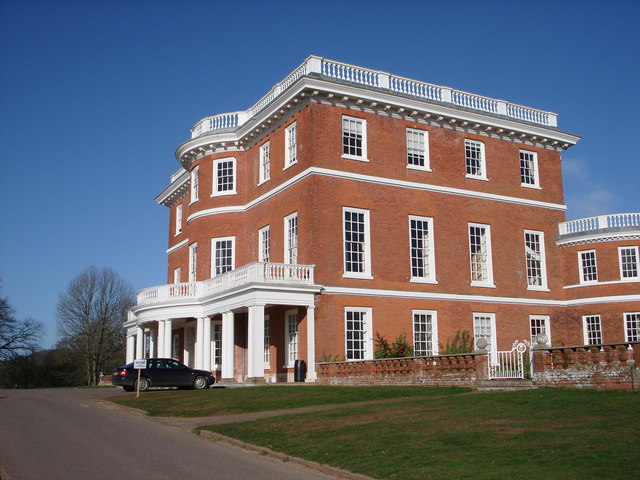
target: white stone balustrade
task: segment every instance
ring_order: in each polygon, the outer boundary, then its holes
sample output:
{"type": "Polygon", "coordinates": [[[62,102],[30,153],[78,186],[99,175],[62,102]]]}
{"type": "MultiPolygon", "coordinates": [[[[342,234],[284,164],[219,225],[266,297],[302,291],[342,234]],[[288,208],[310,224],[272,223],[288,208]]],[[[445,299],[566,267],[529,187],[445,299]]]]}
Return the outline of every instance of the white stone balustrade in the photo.
{"type": "Polygon", "coordinates": [[[518,120],[550,127],[557,127],[557,117],[555,113],[540,110],[441,86],[395,76],[388,73],[364,68],[330,60],[315,56],[310,56],[298,67],[282,81],[277,84],[254,105],[245,111],[215,115],[201,120],[191,129],[191,139],[209,132],[239,127],[255,116],[279,95],[302,77],[314,74],[344,82],[386,90],[396,93],[413,96],[478,111],[501,115],[518,120]]]}
{"type": "Polygon", "coordinates": [[[145,289],[137,293],[137,305],[148,305],[183,300],[202,300],[219,293],[227,291],[245,285],[254,283],[259,284],[282,284],[292,286],[314,285],[314,265],[299,265],[255,262],[204,281],[162,285],[145,289]]]}
{"type": "Polygon", "coordinates": [[[603,229],[611,228],[640,227],[640,213],[623,213],[584,218],[560,223],[559,226],[559,234],[564,235],[593,232],[603,229]]]}

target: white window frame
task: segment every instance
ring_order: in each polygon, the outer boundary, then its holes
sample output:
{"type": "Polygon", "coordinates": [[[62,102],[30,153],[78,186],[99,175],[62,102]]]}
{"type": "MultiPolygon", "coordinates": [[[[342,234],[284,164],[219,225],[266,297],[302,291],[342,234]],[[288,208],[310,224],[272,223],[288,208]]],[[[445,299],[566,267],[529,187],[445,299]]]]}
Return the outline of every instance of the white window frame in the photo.
{"type": "Polygon", "coordinates": [[[284,263],[289,264],[298,264],[299,229],[298,216],[298,211],[284,217],[284,263]]]}
{"type": "Polygon", "coordinates": [[[491,356],[491,360],[493,364],[497,364],[497,345],[496,322],[496,317],[495,313],[473,312],[474,348],[477,348],[477,341],[481,338],[487,339],[488,344],[487,348],[491,356]],[[487,321],[490,330],[488,334],[486,333],[487,321]],[[484,325],[477,325],[481,319],[484,325]]]}
{"type": "Polygon", "coordinates": [[[407,168],[412,169],[426,171],[431,171],[430,167],[429,148],[429,141],[428,132],[424,130],[420,130],[412,128],[406,128],[406,152],[407,168]],[[411,164],[412,156],[422,156],[423,165],[412,163],[411,164]],[[419,138],[418,142],[415,141],[417,136],[419,138]]]}
{"type": "Polygon", "coordinates": [[[343,277],[348,278],[357,278],[372,279],[371,270],[371,254],[370,225],[370,214],[369,210],[349,207],[343,207],[342,215],[343,237],[343,277]],[[348,240],[347,237],[351,238],[351,232],[348,232],[346,226],[346,219],[347,213],[354,215],[362,215],[364,230],[363,234],[364,238],[363,242],[348,240]],[[347,258],[349,253],[346,247],[351,244],[361,245],[361,251],[355,253],[360,253],[363,258],[357,262],[350,261],[349,264],[358,264],[362,266],[362,271],[347,271],[347,258]]]}
{"type": "Polygon", "coordinates": [[[224,158],[213,160],[213,174],[212,197],[236,194],[236,160],[233,156],[228,158],[224,158]],[[219,166],[223,163],[231,163],[231,188],[225,190],[220,188],[225,188],[228,182],[222,183],[222,180],[228,177],[220,175],[219,166]]]}
{"type": "Polygon", "coordinates": [[[539,172],[537,154],[536,152],[525,150],[519,150],[519,161],[521,185],[522,187],[540,189],[539,172]]]}
{"type": "Polygon", "coordinates": [[[212,370],[218,370],[222,368],[222,323],[219,319],[211,322],[211,362],[212,370]]]}
{"type": "Polygon", "coordinates": [[[485,152],[485,147],[484,143],[476,140],[465,139],[465,169],[466,177],[469,178],[483,180],[487,180],[485,152]],[[478,167],[479,173],[469,173],[469,170],[476,167],[470,165],[470,161],[474,161],[474,160],[478,162],[478,167]],[[475,158],[471,153],[472,151],[477,154],[479,158],[475,158]]]}
{"type": "Polygon", "coordinates": [[[258,250],[258,262],[270,262],[270,224],[258,230],[258,243],[259,241],[258,250]]]}
{"type": "Polygon", "coordinates": [[[199,166],[195,166],[191,172],[190,183],[190,203],[193,203],[199,200],[199,166]]]}
{"type": "Polygon", "coordinates": [[[354,361],[369,360],[373,359],[373,337],[372,328],[373,324],[372,313],[372,308],[368,307],[344,307],[344,326],[345,332],[344,336],[345,358],[348,361],[354,361]],[[362,331],[362,338],[356,339],[357,342],[361,342],[362,348],[357,349],[353,348],[349,349],[349,341],[355,341],[349,338],[348,322],[353,321],[353,318],[349,319],[349,314],[358,313],[362,315],[362,330],[351,330],[355,332],[362,331]],[[350,354],[353,355],[356,351],[361,352],[362,358],[350,358],[350,354]]]}
{"type": "Polygon", "coordinates": [[[179,204],[176,206],[175,227],[175,233],[174,235],[176,236],[182,233],[183,208],[183,204],[179,204]]]}
{"type": "Polygon", "coordinates": [[[297,126],[295,121],[285,129],[285,164],[283,170],[285,170],[293,165],[297,163],[297,126]]]}
{"type": "Polygon", "coordinates": [[[299,318],[298,309],[294,309],[285,311],[285,368],[293,368],[297,359],[299,351],[299,318]]]}
{"type": "Polygon", "coordinates": [[[629,281],[636,280],[640,279],[640,261],[639,250],[637,246],[624,246],[618,248],[619,263],[620,269],[620,279],[623,281],[629,281]],[[625,251],[632,251],[634,258],[629,261],[625,262],[625,255],[622,253],[625,251]],[[625,276],[625,266],[630,266],[631,273],[635,273],[635,275],[629,275],[625,276]],[[635,258],[635,262],[633,261],[635,258]]]}
{"type": "Polygon", "coordinates": [[[265,313],[264,318],[264,338],[263,355],[263,359],[264,369],[266,370],[270,368],[270,362],[271,358],[270,351],[270,315],[265,313]]]}
{"type": "Polygon", "coordinates": [[[342,158],[368,162],[367,155],[367,135],[366,120],[358,117],[342,116],[341,123],[341,144],[342,158]],[[354,134],[351,127],[354,125],[360,125],[361,130],[360,147],[357,146],[353,147],[345,140],[354,134]],[[361,154],[345,153],[345,149],[350,149],[352,148],[361,149],[361,154]],[[346,124],[348,124],[348,128],[346,128],[346,124]]]}
{"type": "Polygon", "coordinates": [[[197,241],[189,245],[189,282],[197,282],[197,241]]]}
{"type": "Polygon", "coordinates": [[[211,238],[211,278],[214,278],[227,272],[235,269],[235,236],[230,236],[226,237],[211,238]],[[231,246],[230,265],[219,265],[219,262],[225,258],[220,256],[221,251],[217,245],[223,242],[230,242],[231,246]],[[224,271],[217,271],[221,269],[222,267],[224,271]]]}
{"type": "Polygon", "coordinates": [[[181,280],[181,267],[178,267],[174,269],[173,274],[173,283],[175,284],[182,283],[181,280]]]}
{"type": "Polygon", "coordinates": [[[433,218],[409,215],[409,241],[410,273],[410,281],[420,283],[436,283],[434,241],[433,218]],[[414,238],[414,231],[418,231],[411,224],[415,222],[421,222],[427,226],[427,236],[425,241],[424,236],[414,238]],[[414,265],[414,261],[422,260],[422,267],[414,265]],[[423,270],[423,275],[415,275],[416,270],[423,270]],[[422,247],[417,246],[422,241],[422,247]]]}
{"type": "MultiPolygon", "coordinates": [[[[596,249],[591,249],[578,252],[579,273],[580,284],[594,284],[598,282],[597,259],[596,249]],[[595,278],[592,279],[586,278],[585,268],[590,268],[585,265],[585,256],[593,253],[593,266],[595,278]]],[[[592,275],[590,273],[587,275],[592,275]]]]}
{"type": "Polygon", "coordinates": [[[259,172],[259,181],[258,185],[262,184],[270,180],[271,163],[270,160],[270,141],[268,141],[263,144],[260,147],[259,172]]]}
{"type": "Polygon", "coordinates": [[[537,344],[537,335],[544,334],[547,336],[547,345],[552,345],[551,340],[550,317],[547,315],[529,315],[530,333],[530,338],[531,344],[534,348],[537,344]]]}
{"type": "Polygon", "coordinates": [[[527,280],[527,290],[548,291],[546,261],[544,235],[543,231],[524,230],[525,269],[527,280]],[[530,270],[529,266],[530,262],[530,257],[532,262],[538,262],[540,266],[536,267],[540,270],[539,280],[540,284],[532,284],[531,282],[539,279],[536,277],[530,276],[530,270]],[[539,251],[534,250],[529,244],[533,242],[527,240],[527,236],[532,237],[536,237],[539,251]],[[536,254],[540,258],[535,258],[536,254]]]}
{"type": "Polygon", "coordinates": [[[623,315],[623,324],[625,335],[625,342],[635,342],[640,341],[640,312],[625,312],[623,315]],[[635,332],[631,335],[630,334],[631,332],[635,332]]]}
{"type": "MultiPolygon", "coordinates": [[[[437,312],[434,310],[412,310],[413,338],[413,347],[415,356],[431,356],[438,355],[438,331],[437,312]],[[421,316],[429,317],[430,322],[431,332],[421,329],[417,330],[416,327],[424,322],[416,322],[421,316]],[[426,349],[423,353],[422,349],[418,349],[417,345],[422,342],[431,343],[431,350],[426,349]],[[431,336],[430,340],[420,338],[421,334],[428,338],[429,332],[431,336]]],[[[425,327],[428,327],[428,321],[425,321],[425,327]]]]}
{"type": "Polygon", "coordinates": [[[488,287],[495,288],[493,276],[492,258],[491,235],[490,225],[474,223],[468,223],[468,233],[470,269],[471,286],[488,287]],[[480,243],[480,250],[473,252],[474,248],[477,248],[477,244],[473,240],[475,236],[472,232],[472,229],[482,229],[484,233],[480,243]],[[481,276],[486,277],[480,280],[477,279],[478,270],[473,266],[477,264],[481,266],[481,276]],[[476,259],[479,251],[481,262],[476,259]],[[484,245],[481,243],[484,238],[484,245]]]}
{"type": "Polygon", "coordinates": [[[593,315],[586,315],[582,316],[583,330],[584,345],[599,345],[603,343],[602,328],[602,322],[600,314],[595,314],[593,315]],[[596,329],[590,328],[591,325],[596,326],[596,329]],[[599,343],[597,341],[599,336],[599,343]]]}

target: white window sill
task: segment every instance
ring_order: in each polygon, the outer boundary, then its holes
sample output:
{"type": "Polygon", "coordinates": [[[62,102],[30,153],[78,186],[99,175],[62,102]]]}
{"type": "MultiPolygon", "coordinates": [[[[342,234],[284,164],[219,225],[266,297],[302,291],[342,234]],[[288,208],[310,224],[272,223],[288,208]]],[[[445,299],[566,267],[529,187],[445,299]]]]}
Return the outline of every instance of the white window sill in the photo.
{"type": "Polygon", "coordinates": [[[297,160],[293,162],[284,166],[283,171],[284,171],[292,167],[297,164],[297,160]]]}
{"type": "Polygon", "coordinates": [[[476,180],[484,181],[488,182],[489,180],[487,177],[483,176],[478,176],[467,174],[465,177],[469,179],[476,180]]]}
{"type": "Polygon", "coordinates": [[[344,154],[342,154],[341,158],[359,161],[364,162],[369,162],[369,159],[366,158],[361,156],[356,156],[344,154]]]}
{"type": "Polygon", "coordinates": [[[369,274],[361,274],[347,273],[343,273],[343,278],[360,279],[373,280],[373,276],[369,274]]]}
{"type": "Polygon", "coordinates": [[[260,186],[266,183],[271,179],[269,178],[262,180],[256,185],[259,186],[260,186]]]}
{"type": "Polygon", "coordinates": [[[430,284],[436,285],[439,283],[435,280],[432,280],[424,278],[416,277],[412,277],[410,280],[411,283],[430,284]]]}
{"type": "Polygon", "coordinates": [[[539,185],[535,185],[529,184],[521,183],[521,187],[526,188],[538,190],[542,190],[542,189],[539,185]]]}
{"type": "Polygon", "coordinates": [[[633,278],[631,279],[627,279],[610,281],[600,282],[594,281],[596,282],[586,282],[574,285],[565,286],[562,288],[567,289],[583,287],[598,285],[610,285],[617,284],[636,283],[640,283],[640,278],[633,278]]]}
{"type": "Polygon", "coordinates": [[[534,291],[547,292],[551,292],[549,291],[551,290],[546,287],[536,287],[528,286],[527,289],[529,291],[534,291]]]}
{"type": "Polygon", "coordinates": [[[475,282],[471,282],[470,286],[475,287],[491,288],[495,288],[497,287],[493,284],[483,283],[475,282]]]}
{"type": "Polygon", "coordinates": [[[428,172],[432,172],[432,170],[427,166],[422,167],[420,166],[415,165],[407,164],[407,169],[421,171],[428,172]]]}
{"type": "Polygon", "coordinates": [[[224,196],[235,195],[237,194],[236,190],[234,190],[232,191],[216,192],[211,194],[210,197],[212,198],[224,196]]]}

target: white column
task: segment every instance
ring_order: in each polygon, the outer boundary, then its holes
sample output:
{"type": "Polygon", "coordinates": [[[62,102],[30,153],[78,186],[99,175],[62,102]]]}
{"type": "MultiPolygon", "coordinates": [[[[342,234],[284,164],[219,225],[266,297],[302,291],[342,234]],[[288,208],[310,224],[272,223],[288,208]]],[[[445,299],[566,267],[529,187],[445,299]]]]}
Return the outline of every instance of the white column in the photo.
{"type": "Polygon", "coordinates": [[[247,344],[248,372],[248,378],[264,378],[264,305],[248,306],[248,340],[247,344]]]}
{"type": "Polygon", "coordinates": [[[153,355],[151,352],[151,356],[164,357],[165,335],[165,320],[158,320],[157,337],[157,355],[153,355]]]}
{"type": "Polygon", "coordinates": [[[202,369],[203,346],[204,326],[204,318],[197,318],[196,338],[195,347],[196,345],[195,362],[195,369],[202,369]]]}
{"type": "Polygon", "coordinates": [[[126,339],[126,364],[133,362],[135,358],[135,354],[136,338],[135,334],[129,334],[128,332],[126,339]]]}
{"type": "Polygon", "coordinates": [[[165,358],[172,358],[172,351],[171,353],[172,346],[172,319],[166,319],[164,322],[164,326],[165,330],[164,337],[165,342],[162,356],[165,358]]]}
{"type": "Polygon", "coordinates": [[[225,312],[222,316],[222,355],[221,378],[226,379],[234,379],[234,312],[225,312]]]}
{"type": "Polygon", "coordinates": [[[211,371],[211,320],[208,316],[204,318],[203,339],[203,350],[202,365],[202,369],[207,371],[211,371]]]}
{"type": "Polygon", "coordinates": [[[307,327],[307,369],[306,382],[316,382],[315,355],[315,306],[309,306],[306,313],[307,327]]]}
{"type": "Polygon", "coordinates": [[[142,327],[138,326],[136,330],[136,344],[135,359],[144,359],[144,331],[142,327]]]}

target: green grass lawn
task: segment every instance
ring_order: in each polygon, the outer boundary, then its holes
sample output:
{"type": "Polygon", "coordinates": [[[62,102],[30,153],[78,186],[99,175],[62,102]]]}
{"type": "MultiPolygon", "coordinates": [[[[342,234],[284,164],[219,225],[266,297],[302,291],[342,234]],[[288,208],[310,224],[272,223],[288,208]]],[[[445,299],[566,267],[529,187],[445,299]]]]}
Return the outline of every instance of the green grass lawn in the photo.
{"type": "Polygon", "coordinates": [[[471,389],[447,387],[438,388],[385,386],[381,387],[340,387],[302,385],[298,386],[269,386],[234,388],[217,388],[206,390],[166,390],[143,392],[139,398],[131,394],[110,398],[109,401],[144,410],[149,416],[165,416],[188,417],[225,415],[294,408],[316,405],[335,404],[409,397],[459,394],[472,391],[471,389]]]}
{"type": "Polygon", "coordinates": [[[443,479],[556,479],[564,478],[611,479],[640,478],[640,397],[634,393],[555,389],[540,389],[528,391],[493,393],[425,399],[411,399],[401,403],[363,406],[306,414],[284,416],[250,422],[213,426],[206,429],[284,453],[382,479],[414,480],[443,479]]]}

